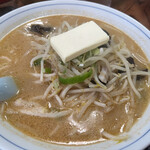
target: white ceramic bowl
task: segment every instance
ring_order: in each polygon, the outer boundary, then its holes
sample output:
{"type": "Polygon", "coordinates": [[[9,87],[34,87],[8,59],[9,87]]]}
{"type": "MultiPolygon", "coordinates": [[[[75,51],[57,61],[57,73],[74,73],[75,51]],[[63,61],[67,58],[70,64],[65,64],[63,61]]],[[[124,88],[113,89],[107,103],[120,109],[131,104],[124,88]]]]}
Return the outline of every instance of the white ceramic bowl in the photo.
{"type": "MultiPolygon", "coordinates": [[[[66,0],[59,1],[48,1],[37,3],[20,8],[13,11],[5,15],[0,18],[0,38],[4,37],[10,31],[20,25],[30,20],[41,17],[50,15],[59,14],[72,14],[86,16],[95,18],[101,20],[110,24],[116,27],[121,30],[127,34],[139,44],[149,59],[150,59],[150,55],[149,51],[150,45],[150,32],[145,27],[135,20],[128,16],[114,9],[101,5],[94,3],[84,1],[66,0]]],[[[50,144],[35,140],[21,133],[15,129],[6,122],[0,121],[0,150],[43,150],[47,149],[52,150],[80,150],[78,149],[87,150],[93,150],[108,149],[115,150],[119,149],[124,150],[142,149],[150,144],[150,104],[142,117],[133,127],[129,133],[130,138],[128,140],[118,143],[115,141],[108,141],[91,145],[83,146],[66,146],[50,144]]]]}

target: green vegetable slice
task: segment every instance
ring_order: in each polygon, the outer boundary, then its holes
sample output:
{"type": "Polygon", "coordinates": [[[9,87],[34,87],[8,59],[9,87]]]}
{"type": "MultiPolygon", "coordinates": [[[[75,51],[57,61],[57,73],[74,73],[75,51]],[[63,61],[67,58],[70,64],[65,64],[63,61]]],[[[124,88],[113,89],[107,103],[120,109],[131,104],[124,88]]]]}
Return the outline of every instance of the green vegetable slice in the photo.
{"type": "Polygon", "coordinates": [[[38,59],[33,62],[34,66],[37,66],[41,64],[41,62],[42,58],[40,58],[38,59]]]}
{"type": "Polygon", "coordinates": [[[60,76],[59,77],[59,82],[63,84],[71,84],[80,83],[84,81],[84,80],[88,78],[92,75],[93,71],[91,68],[88,72],[83,73],[83,74],[72,77],[64,78],[60,76]]]}
{"type": "Polygon", "coordinates": [[[52,68],[45,68],[44,73],[50,74],[52,72],[51,69],[52,68]]]}

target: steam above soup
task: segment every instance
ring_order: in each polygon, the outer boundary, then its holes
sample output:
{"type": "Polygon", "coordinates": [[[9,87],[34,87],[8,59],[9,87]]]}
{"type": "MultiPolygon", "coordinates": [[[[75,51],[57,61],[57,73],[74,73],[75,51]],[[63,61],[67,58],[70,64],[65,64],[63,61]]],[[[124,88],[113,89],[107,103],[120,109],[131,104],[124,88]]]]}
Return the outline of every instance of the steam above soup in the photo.
{"type": "Polygon", "coordinates": [[[19,93],[9,100],[1,103],[1,116],[7,120],[11,124],[22,132],[38,139],[53,143],[74,145],[79,144],[88,144],[106,140],[108,139],[121,140],[128,138],[126,134],[137,120],[142,115],[148,104],[149,100],[149,63],[138,45],[126,35],[117,29],[107,24],[95,19],[78,16],[61,15],[59,16],[51,16],[39,19],[25,24],[10,32],[4,39],[0,41],[0,77],[7,76],[12,76],[19,88],[19,93]],[[88,21],[93,21],[97,23],[109,37],[109,41],[65,63],[60,58],[50,44],[50,38],[72,29],[88,21]]]}

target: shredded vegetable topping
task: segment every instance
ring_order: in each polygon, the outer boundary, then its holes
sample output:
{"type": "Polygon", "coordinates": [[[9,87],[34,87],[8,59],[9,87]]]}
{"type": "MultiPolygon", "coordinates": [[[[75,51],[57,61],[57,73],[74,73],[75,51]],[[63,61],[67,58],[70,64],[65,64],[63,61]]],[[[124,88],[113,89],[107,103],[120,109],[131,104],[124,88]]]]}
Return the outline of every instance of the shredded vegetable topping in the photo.
{"type": "MultiPolygon", "coordinates": [[[[37,50],[37,55],[32,58],[30,62],[30,67],[33,67],[34,73],[29,74],[35,78],[34,84],[46,84],[47,86],[43,94],[32,98],[30,100],[33,106],[26,109],[26,106],[20,106],[23,100],[18,100],[18,108],[18,112],[23,113],[29,115],[40,117],[57,118],[69,116],[69,118],[74,117],[79,121],[84,115],[89,107],[89,106],[93,105],[101,110],[98,114],[102,116],[110,112],[114,109],[114,105],[118,105],[125,104],[125,109],[126,113],[130,115],[126,124],[126,132],[133,123],[133,113],[131,109],[134,105],[136,99],[140,99],[143,87],[137,87],[137,82],[142,79],[146,80],[147,84],[150,83],[150,71],[148,70],[148,66],[149,62],[147,62],[140,56],[134,55],[127,47],[123,40],[115,40],[116,36],[109,34],[110,38],[109,42],[81,55],[70,61],[64,64],[60,58],[52,48],[49,41],[51,37],[73,28],[69,23],[65,21],[60,28],[56,29],[53,33],[51,33],[44,37],[44,30],[50,30],[50,28],[45,28],[37,26],[31,26],[34,27],[34,32],[41,31],[42,36],[40,39],[36,34],[35,39],[37,42],[31,42],[31,45],[37,50]],[[35,105],[39,99],[43,100],[48,99],[48,107],[46,108],[40,105],[41,104],[35,105]],[[58,108],[54,108],[53,104],[51,104],[51,98],[54,98],[58,108]],[[142,61],[144,64],[142,69],[136,63],[137,61],[140,65],[142,61]],[[38,41],[40,40],[43,44],[39,44],[38,41]]],[[[126,139],[128,136],[122,136],[118,137],[108,133],[102,130],[101,135],[109,139],[126,139]]],[[[17,114],[16,110],[7,110],[7,114],[17,114]]],[[[75,127],[77,128],[72,133],[79,132],[77,129],[80,127],[75,127]]],[[[4,104],[3,106],[2,111],[4,108],[4,104]]]]}
{"type": "MultiPolygon", "coordinates": [[[[147,69],[148,66],[146,64],[144,69],[142,70],[135,64],[134,59],[136,59],[126,46],[123,40],[118,40],[120,41],[115,43],[114,36],[110,36],[110,40],[108,43],[79,56],[76,58],[64,64],[59,57],[51,47],[49,42],[49,38],[47,38],[47,42],[45,44],[46,49],[42,51],[39,49],[38,55],[33,58],[30,62],[31,66],[41,66],[41,72],[39,77],[41,82],[49,82],[49,85],[44,94],[42,99],[47,98],[55,97],[61,107],[69,106],[71,110],[72,107],[83,103],[82,99],[82,95],[89,95],[86,97],[90,97],[90,95],[95,95],[89,100],[87,99],[79,112],[77,112],[77,118],[80,119],[87,109],[92,103],[99,107],[103,108],[105,113],[107,113],[113,110],[113,104],[120,104],[128,102],[131,102],[131,108],[134,103],[135,97],[141,98],[140,90],[136,86],[136,82],[141,78],[146,76],[150,76],[150,73],[147,69]],[[45,77],[46,73],[53,76],[48,80],[48,75],[45,77]],[[78,99],[76,101],[73,99],[78,99]]],[[[58,29],[58,33],[55,33],[48,35],[51,36],[59,34],[63,31],[73,29],[66,21],[62,25],[62,27],[58,29]]],[[[109,137],[107,133],[103,132],[104,136],[109,137]]],[[[143,60],[140,56],[140,61],[143,60]]],[[[36,45],[34,42],[34,46],[36,45]]],[[[43,40],[46,41],[46,39],[43,40]]]]}

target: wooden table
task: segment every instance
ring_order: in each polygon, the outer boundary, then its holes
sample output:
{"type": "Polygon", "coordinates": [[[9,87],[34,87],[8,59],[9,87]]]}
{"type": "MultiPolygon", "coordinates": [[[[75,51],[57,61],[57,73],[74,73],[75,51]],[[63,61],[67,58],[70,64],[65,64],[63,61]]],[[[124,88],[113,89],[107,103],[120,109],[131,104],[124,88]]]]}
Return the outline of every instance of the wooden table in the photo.
{"type": "Polygon", "coordinates": [[[112,3],[112,7],[121,11],[129,15],[140,22],[150,30],[150,0],[113,0],[112,3]]]}

